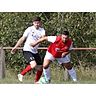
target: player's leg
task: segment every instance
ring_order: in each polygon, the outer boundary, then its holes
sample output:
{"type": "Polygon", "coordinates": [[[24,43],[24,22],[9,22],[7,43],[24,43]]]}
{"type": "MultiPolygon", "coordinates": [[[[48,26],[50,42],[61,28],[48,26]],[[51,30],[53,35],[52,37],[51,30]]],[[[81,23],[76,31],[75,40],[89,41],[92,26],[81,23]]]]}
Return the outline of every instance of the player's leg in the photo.
{"type": "Polygon", "coordinates": [[[47,51],[44,59],[43,66],[43,73],[45,78],[47,82],[50,82],[51,78],[50,73],[50,67],[49,66],[50,62],[54,60],[55,58],[51,55],[53,54],[51,54],[47,51]]]}
{"type": "Polygon", "coordinates": [[[70,55],[66,55],[65,57],[61,58],[58,59],[58,62],[64,66],[62,67],[65,67],[67,69],[70,76],[74,82],[77,81],[76,71],[75,70],[72,65],[70,61],[70,55]]]}
{"type": "Polygon", "coordinates": [[[40,66],[38,70],[38,68],[35,69],[37,70],[36,73],[34,83],[37,83],[41,77],[43,72],[43,68],[40,69],[40,66]]]}
{"type": "Polygon", "coordinates": [[[36,73],[34,82],[36,82],[34,83],[38,82],[43,72],[43,65],[42,67],[43,63],[42,60],[39,54],[37,53],[38,54],[34,54],[34,57],[37,64],[36,69],[37,70],[36,73]]]}
{"type": "Polygon", "coordinates": [[[27,51],[22,52],[24,53],[24,56],[27,62],[27,66],[23,71],[22,70],[20,74],[18,74],[18,78],[20,82],[21,81],[22,83],[23,76],[33,68],[35,68],[37,64],[36,65],[35,59],[36,58],[34,58],[32,53],[27,51]]]}
{"type": "Polygon", "coordinates": [[[77,80],[76,72],[71,63],[69,62],[67,63],[63,63],[63,67],[64,65],[65,67],[68,71],[69,74],[74,82],[78,81],[77,80]]]}
{"type": "Polygon", "coordinates": [[[51,79],[50,73],[50,69],[49,65],[51,61],[48,59],[44,58],[43,67],[43,74],[45,78],[45,80],[49,83],[51,79]]]}

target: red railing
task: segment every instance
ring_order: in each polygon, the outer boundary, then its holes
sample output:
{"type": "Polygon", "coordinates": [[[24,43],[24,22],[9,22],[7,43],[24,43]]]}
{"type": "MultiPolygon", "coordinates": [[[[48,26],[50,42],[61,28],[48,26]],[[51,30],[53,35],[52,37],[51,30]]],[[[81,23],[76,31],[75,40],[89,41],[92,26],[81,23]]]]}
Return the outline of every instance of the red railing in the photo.
{"type": "MultiPolygon", "coordinates": [[[[90,48],[92,47],[88,48],[71,48],[75,51],[82,50],[96,50],[96,48],[90,48]]],[[[13,47],[3,47],[4,50],[8,50],[7,49],[11,50],[13,47]]],[[[47,47],[40,47],[37,49],[46,50],[47,50],[47,47]]],[[[22,49],[22,47],[18,47],[17,49],[22,49]]],[[[0,47],[0,49],[1,49],[1,48],[0,47]]]]}

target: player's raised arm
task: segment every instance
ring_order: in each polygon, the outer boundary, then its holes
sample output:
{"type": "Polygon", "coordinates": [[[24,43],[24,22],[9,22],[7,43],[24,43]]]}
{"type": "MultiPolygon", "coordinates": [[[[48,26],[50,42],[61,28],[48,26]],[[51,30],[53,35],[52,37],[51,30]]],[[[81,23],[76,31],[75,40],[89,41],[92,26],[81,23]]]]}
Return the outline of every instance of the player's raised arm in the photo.
{"type": "Polygon", "coordinates": [[[44,36],[46,37],[43,37],[36,41],[31,43],[30,45],[33,47],[42,42],[46,40],[48,40],[48,36],[44,36]]]}
{"type": "Polygon", "coordinates": [[[26,38],[22,36],[18,41],[14,47],[12,48],[11,53],[14,54],[16,52],[17,48],[18,47],[23,43],[26,38]]]}

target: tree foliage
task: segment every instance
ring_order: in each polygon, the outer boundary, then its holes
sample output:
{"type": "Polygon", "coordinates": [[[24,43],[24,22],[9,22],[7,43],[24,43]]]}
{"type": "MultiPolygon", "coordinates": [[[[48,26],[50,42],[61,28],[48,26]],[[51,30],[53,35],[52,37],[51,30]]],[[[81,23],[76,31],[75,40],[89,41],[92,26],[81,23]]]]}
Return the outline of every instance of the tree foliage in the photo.
{"type": "MultiPolygon", "coordinates": [[[[94,12],[35,12],[25,12],[27,13],[20,12],[16,12],[8,13],[10,12],[2,13],[4,12],[0,13],[0,46],[5,46],[3,47],[11,46],[11,47],[15,45],[17,41],[22,35],[25,29],[30,26],[32,25],[32,19],[36,16],[40,16],[42,19],[43,27],[44,27],[46,31],[46,35],[55,35],[59,34],[63,31],[65,30],[69,30],[70,34],[70,37],[73,39],[74,43],[74,47],[96,47],[96,32],[95,34],[96,28],[96,13],[94,12]]],[[[17,70],[22,66],[27,66],[25,65],[24,64],[24,59],[21,51],[17,52],[17,53],[14,57],[12,54],[11,55],[9,50],[7,50],[6,55],[6,63],[7,61],[9,65],[6,66],[9,67],[14,68],[17,70]]],[[[96,53],[92,51],[77,51],[79,52],[74,53],[76,52],[73,53],[74,55],[72,59],[73,59],[73,63],[78,64],[76,57],[80,59],[78,60],[89,62],[95,61],[91,64],[95,64],[96,60],[96,53]]],[[[46,41],[43,45],[42,43],[41,46],[47,46],[48,44],[46,41]]],[[[40,54],[43,55],[45,54],[40,54]]]]}

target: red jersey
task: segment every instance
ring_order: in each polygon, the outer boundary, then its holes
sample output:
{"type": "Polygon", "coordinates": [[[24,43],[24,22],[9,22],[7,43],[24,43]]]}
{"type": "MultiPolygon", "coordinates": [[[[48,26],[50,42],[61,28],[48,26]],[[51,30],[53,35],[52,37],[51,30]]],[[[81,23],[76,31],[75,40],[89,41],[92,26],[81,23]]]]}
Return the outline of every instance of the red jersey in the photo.
{"type": "Polygon", "coordinates": [[[50,44],[48,48],[48,52],[52,54],[55,58],[61,58],[61,56],[63,52],[67,52],[69,49],[72,43],[72,41],[73,40],[69,39],[65,42],[63,42],[61,36],[57,36],[55,42],[50,44]]]}

